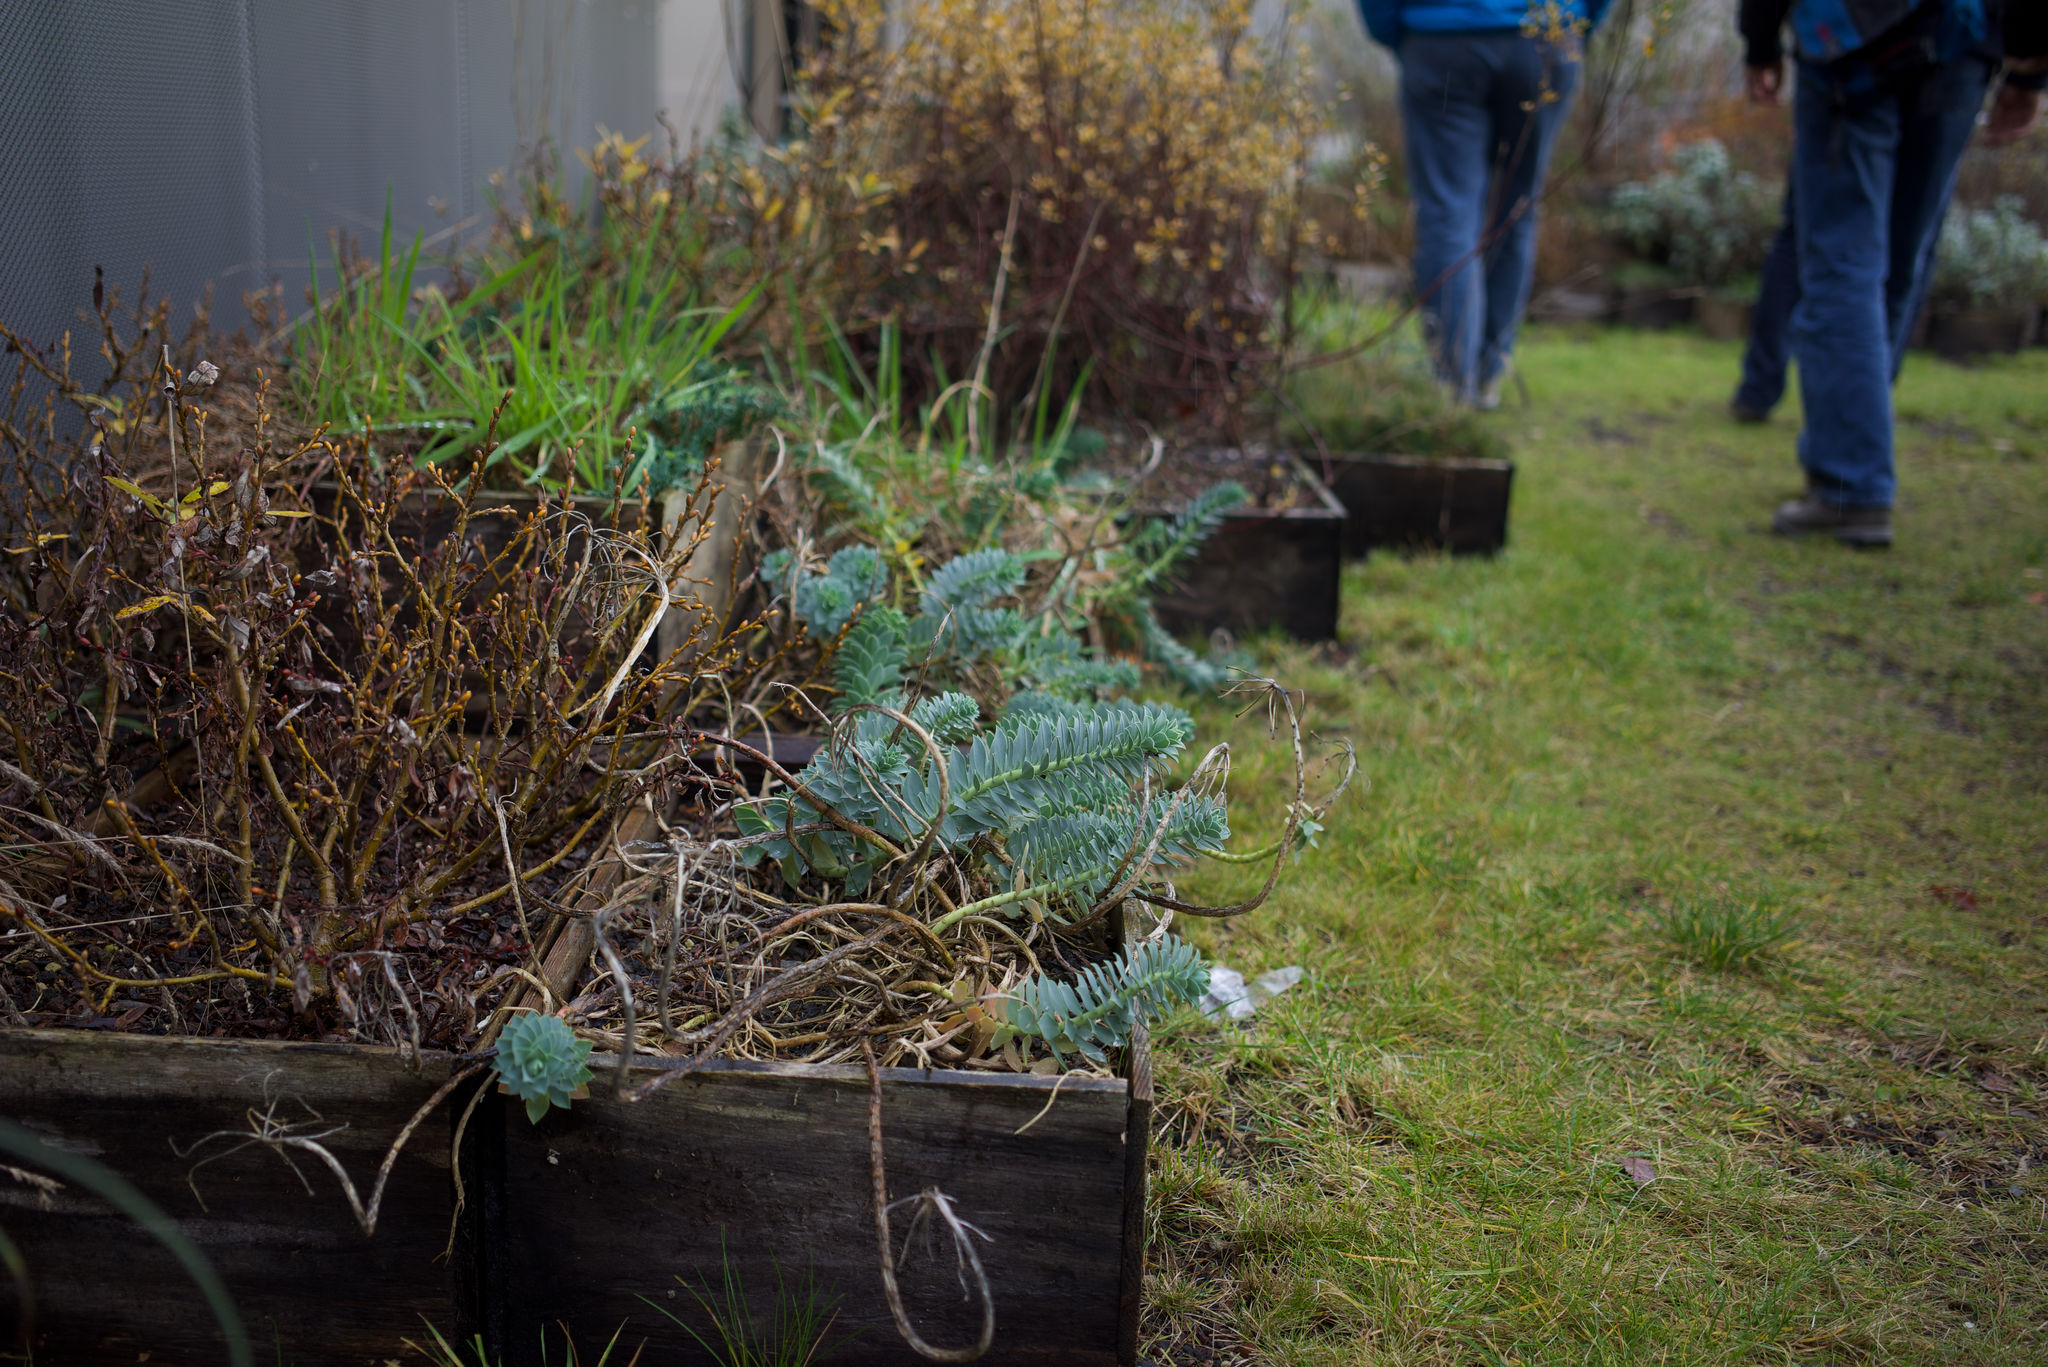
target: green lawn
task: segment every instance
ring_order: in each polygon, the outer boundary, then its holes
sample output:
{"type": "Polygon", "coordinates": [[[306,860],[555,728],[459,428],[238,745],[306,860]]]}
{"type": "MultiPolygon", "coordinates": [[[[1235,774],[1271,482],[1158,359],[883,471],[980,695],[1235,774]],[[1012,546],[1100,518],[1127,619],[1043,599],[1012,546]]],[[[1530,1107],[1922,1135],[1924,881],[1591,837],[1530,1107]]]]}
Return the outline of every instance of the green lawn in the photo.
{"type": "MultiPolygon", "coordinates": [[[[1536,331],[1520,358],[1531,402],[1499,414],[1519,458],[1511,548],[1496,561],[1380,558],[1350,569],[1341,649],[1274,648],[1271,667],[1307,693],[1318,727],[1357,746],[1362,780],[1273,903],[1247,919],[1192,931],[1205,948],[1247,973],[1298,961],[1309,976],[1244,1035],[1184,1024],[1165,1041],[1153,1193],[1150,1352],[1158,1362],[2042,1362],[2048,1354],[2048,775],[2048,352],[1968,370],[1915,356],[1900,386],[1900,544],[1887,554],[1777,541],[1763,532],[1773,502],[1797,490],[1792,414],[1758,430],[1725,419],[1737,352],[1687,335],[1536,331]]],[[[1282,775],[1258,728],[1238,722],[1237,827],[1254,838],[1278,824],[1282,775]]],[[[1233,877],[1205,874],[1198,892],[1233,892],[1233,877]]]]}

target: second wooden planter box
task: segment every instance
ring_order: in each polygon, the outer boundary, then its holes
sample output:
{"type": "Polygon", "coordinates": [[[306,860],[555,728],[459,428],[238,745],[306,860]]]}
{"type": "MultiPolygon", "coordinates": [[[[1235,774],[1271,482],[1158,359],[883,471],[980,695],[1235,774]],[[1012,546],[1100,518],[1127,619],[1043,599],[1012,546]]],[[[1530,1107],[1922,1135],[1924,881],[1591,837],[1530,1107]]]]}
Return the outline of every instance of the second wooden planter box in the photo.
{"type": "MultiPolygon", "coordinates": [[[[861,1068],[715,1062],[634,1104],[616,1100],[602,1072],[587,1099],[534,1125],[495,1092],[480,1099],[464,1138],[465,1208],[457,1223],[449,1162],[451,1129],[470,1093],[459,1090],[417,1130],[394,1166],[375,1235],[362,1235],[332,1173],[311,1152],[252,1143],[251,1125],[264,1117],[322,1145],[339,1158],[366,1200],[389,1142],[450,1074],[450,1060],[431,1057],[417,1074],[381,1048],[0,1029],[0,1111],[58,1147],[98,1158],[167,1212],[220,1271],[263,1360],[363,1365],[403,1356],[403,1339],[481,1334],[494,1363],[539,1363],[544,1329],[559,1360],[564,1325],[588,1362],[623,1324],[616,1361],[712,1362],[661,1307],[717,1340],[689,1287],[718,1298],[730,1271],[760,1325],[808,1283],[835,1316],[821,1364],[895,1364],[913,1358],[893,1326],[878,1274],[868,1147],[869,1081],[861,1068]]],[[[991,1241],[978,1247],[995,1291],[996,1336],[985,1363],[1133,1363],[1140,1300],[1149,1068],[1141,1043],[1127,1079],[884,1070],[885,1157],[892,1201],[938,1186],[991,1241]]],[[[71,1186],[47,1195],[0,1173],[0,1221],[25,1258],[36,1310],[27,1345],[38,1362],[109,1366],[223,1360],[221,1339],[203,1301],[173,1258],[114,1208],[71,1186]]],[[[914,1250],[901,1274],[906,1304],[925,1340],[948,1348],[974,1342],[981,1306],[962,1302],[949,1249],[934,1258],[914,1250]]],[[[899,1251],[909,1233],[907,1210],[893,1217],[899,1251]]]]}
{"type": "Polygon", "coordinates": [[[1220,628],[1242,638],[1277,627],[1294,639],[1314,641],[1337,638],[1345,514],[1344,505],[1292,455],[1255,452],[1197,452],[1204,474],[1235,479],[1255,490],[1275,466],[1285,490],[1267,506],[1245,506],[1228,513],[1219,529],[1175,573],[1175,587],[1153,600],[1160,622],[1176,635],[1206,635],[1220,628]],[[1257,472],[1241,472],[1236,466],[1258,466],[1257,472]]]}
{"type": "Polygon", "coordinates": [[[1926,342],[1935,352],[1947,359],[1960,360],[1986,355],[2015,353],[2033,342],[2039,314],[2033,307],[1960,309],[1932,308],[1926,312],[1926,342]]]}
{"type": "Polygon", "coordinates": [[[1341,454],[1328,457],[1332,491],[1348,514],[1343,546],[1347,556],[1362,557],[1379,548],[1445,550],[1455,554],[1493,554],[1505,546],[1514,465],[1507,460],[1439,459],[1383,454],[1341,454]]]}
{"type": "Polygon", "coordinates": [[[1702,333],[1710,339],[1728,341],[1744,341],[1750,333],[1753,316],[1752,299],[1709,291],[1701,294],[1695,302],[1695,318],[1702,333]]]}

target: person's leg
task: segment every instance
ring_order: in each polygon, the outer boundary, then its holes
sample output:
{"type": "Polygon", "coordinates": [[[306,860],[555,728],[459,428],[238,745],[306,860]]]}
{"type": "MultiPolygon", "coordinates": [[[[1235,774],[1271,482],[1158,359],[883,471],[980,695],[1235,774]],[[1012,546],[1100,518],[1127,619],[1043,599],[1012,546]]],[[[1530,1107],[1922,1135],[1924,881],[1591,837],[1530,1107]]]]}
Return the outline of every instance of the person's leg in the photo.
{"type": "Polygon", "coordinates": [[[1737,414],[1762,421],[1782,399],[1786,386],[1789,361],[1788,332],[1791,316],[1800,296],[1794,188],[1788,175],[1782,222],[1762,269],[1758,296],[1753,307],[1750,333],[1742,363],[1742,378],[1732,401],[1737,414]]]}
{"type": "Polygon", "coordinates": [[[1480,361],[1481,388],[1496,383],[1508,364],[1531,288],[1535,259],[1539,201],[1552,150],[1578,84],[1583,56],[1580,44],[1558,45],[1515,34],[1496,38],[1502,54],[1502,74],[1492,93],[1493,153],[1488,198],[1485,262],[1485,320],[1480,361]]]}
{"type": "Polygon", "coordinates": [[[1902,111],[1896,99],[1877,100],[1853,109],[1836,106],[1825,72],[1802,63],[1795,100],[1794,145],[1800,296],[1791,321],[1792,352],[1798,364],[1805,423],[1798,449],[1814,501],[1838,509],[1886,509],[1892,505],[1894,490],[1889,340],[1885,312],[1889,217],[1902,111]]]}
{"type": "Polygon", "coordinates": [[[1907,117],[1902,126],[1890,215],[1890,256],[1886,293],[1888,334],[1891,342],[1891,375],[1896,380],[1911,332],[1925,298],[1941,229],[1969,139],[1974,130],[1991,75],[1991,64],[1975,56],[1965,56],[1938,69],[1907,102],[1907,117]]]}
{"type": "Polygon", "coordinates": [[[1411,34],[1401,44],[1401,106],[1409,178],[1416,219],[1415,286],[1440,378],[1465,400],[1476,399],[1482,318],[1480,235],[1484,212],[1490,130],[1484,99],[1492,78],[1484,55],[1475,40],[1461,35],[1411,34]]]}

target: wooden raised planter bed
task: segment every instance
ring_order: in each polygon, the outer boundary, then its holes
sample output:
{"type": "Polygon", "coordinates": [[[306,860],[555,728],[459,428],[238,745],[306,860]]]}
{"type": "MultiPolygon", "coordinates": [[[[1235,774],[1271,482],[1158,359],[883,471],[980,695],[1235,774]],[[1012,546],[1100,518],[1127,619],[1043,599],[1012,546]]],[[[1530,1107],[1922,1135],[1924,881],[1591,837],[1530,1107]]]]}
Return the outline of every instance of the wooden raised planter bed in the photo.
{"type": "Polygon", "coordinates": [[[1651,330],[1667,330],[1686,326],[1694,320],[1697,301],[1704,291],[1698,286],[1651,284],[1615,285],[1613,293],[1613,318],[1623,325],[1651,330]]]}
{"type": "Polygon", "coordinates": [[[2034,307],[1970,309],[1931,308],[1924,314],[1926,344],[1945,359],[1963,360],[1985,355],[2016,353],[2034,341],[2040,314],[2034,307]]]}
{"type": "MultiPolygon", "coordinates": [[[[483,1078],[461,1084],[421,1123],[393,1165],[374,1234],[364,1236],[336,1177],[314,1153],[257,1142],[251,1128],[266,1121],[331,1150],[367,1202],[392,1141],[454,1074],[455,1059],[430,1054],[415,1071],[390,1050],[346,1044],[178,1038],[0,1027],[0,1113],[60,1148],[96,1158],[162,1208],[220,1272],[262,1361],[353,1366],[399,1360],[435,1326],[452,1341],[480,1335],[493,1364],[539,1364],[544,1336],[566,1329],[587,1362],[619,1331],[617,1361],[699,1363],[713,1360],[650,1300],[716,1340],[689,1287],[719,1299],[728,1270],[739,1277],[757,1325],[770,1323],[779,1290],[808,1281],[837,1309],[823,1366],[868,1367],[912,1361],[885,1300],[876,1251],[869,1141],[870,1085],[864,1068],[713,1061],[633,1104],[617,1098],[603,1057],[589,1096],[533,1125],[483,1078]],[[453,1127],[474,1097],[459,1160],[466,1201],[456,1211],[453,1127]]],[[[1150,1068],[1142,1033],[1120,1078],[1057,1077],[960,1070],[883,1070],[883,1125],[890,1200],[939,1187],[991,1242],[977,1246],[994,1292],[995,1336],[985,1364],[1134,1364],[1141,1303],[1150,1068]]],[[[101,1367],[222,1361],[222,1339],[206,1305],[174,1258],[122,1214],[74,1187],[48,1197],[0,1171],[0,1226],[24,1255],[35,1314],[26,1345],[36,1362],[101,1367]]],[[[926,1257],[921,1237],[899,1273],[906,1308],[927,1343],[971,1346],[980,1332],[981,1305],[962,1299],[945,1239],[926,1257]]],[[[588,919],[561,918],[537,947],[556,996],[570,997],[592,954],[588,919]]],[[[705,579],[734,552],[729,535],[698,547],[705,579]]],[[[10,1293],[0,1287],[0,1338],[20,1334],[10,1293]]],[[[694,610],[723,613],[730,587],[714,581],[694,610]]],[[[775,736],[767,748],[794,761],[812,738],[775,736]]],[[[622,820],[617,838],[628,845],[648,829],[636,811],[622,820]]],[[[683,1064],[639,1055],[633,1080],[683,1064]]],[[[894,1217],[896,1249],[909,1242],[909,1212],[894,1217]]]]}
{"type": "Polygon", "coordinates": [[[1505,545],[1514,463],[1505,460],[1441,459],[1385,454],[1334,454],[1328,458],[1332,490],[1349,515],[1343,546],[1347,556],[1362,557],[1377,549],[1446,550],[1454,554],[1494,554],[1505,545]]]}
{"type": "MultiPolygon", "coordinates": [[[[212,1261],[234,1298],[258,1355],[295,1363],[375,1363],[400,1354],[401,1340],[424,1333],[423,1318],[451,1328],[457,1273],[438,1261],[448,1241],[453,1204],[447,1116],[421,1127],[394,1166],[375,1237],[364,1238],[332,1175],[307,1153],[293,1155],[310,1191],[279,1156],[255,1145],[230,1154],[231,1139],[190,1147],[214,1133],[249,1131],[251,1115],[276,1100],[280,1120],[313,1122],[304,1134],[343,1126],[322,1139],[366,1192],[391,1140],[450,1073],[446,1059],[431,1059],[418,1075],[401,1067],[389,1051],[338,1045],[146,1037],[81,1031],[0,1029],[0,1112],[59,1148],[90,1156],[131,1182],[166,1212],[212,1261]]],[[[0,1177],[0,1222],[24,1254],[34,1301],[33,1360],[64,1365],[224,1362],[221,1336],[203,1300],[173,1257],[122,1214],[87,1194],[67,1188],[45,1206],[32,1189],[0,1177]]]]}
{"type": "MultiPolygon", "coordinates": [[[[717,1289],[730,1266],[765,1324],[779,1284],[811,1280],[838,1307],[828,1364],[894,1364],[914,1359],[894,1329],[877,1272],[868,1145],[869,1083],[862,1068],[715,1062],[634,1104],[615,1100],[602,1070],[589,1098],[534,1125],[495,1092],[480,1099],[464,1137],[465,1208],[456,1222],[449,1142],[467,1087],[422,1124],[395,1164],[374,1236],[362,1235],[331,1172],[306,1152],[292,1154],[307,1187],[276,1151],[236,1139],[266,1107],[334,1151],[366,1199],[389,1142],[451,1072],[443,1057],[412,1073],[388,1050],[345,1045],[161,1038],[48,1030],[0,1030],[0,1111],[54,1143],[113,1167],[171,1215],[210,1258],[239,1306],[260,1359],[312,1364],[381,1364],[435,1325],[450,1336],[481,1334],[496,1363],[538,1363],[543,1328],[564,1324],[589,1357],[623,1324],[621,1362],[645,1341],[650,1362],[709,1362],[690,1336],[638,1297],[663,1305],[711,1337],[687,1286],[717,1289]]],[[[993,1240],[980,1250],[995,1290],[996,1337],[985,1363],[1134,1363],[1141,1282],[1149,1065],[1140,1040],[1127,1078],[1103,1079],[896,1069],[883,1071],[885,1153],[892,1201],[936,1184],[993,1240]]],[[[83,1365],[221,1361],[221,1341],[204,1304],[171,1257],[110,1207],[69,1188],[44,1205],[31,1188],[0,1179],[0,1220],[25,1257],[35,1298],[34,1360],[83,1365]]],[[[902,1274],[905,1301],[926,1341],[950,1347],[975,1341],[981,1307],[961,1300],[950,1257],[913,1256],[902,1274]]]]}
{"type": "MultiPolygon", "coordinates": [[[[1216,532],[1175,573],[1175,584],[1153,600],[1160,623],[1176,635],[1205,635],[1220,628],[1240,637],[1277,627],[1296,640],[1317,641],[1337,638],[1346,508],[1294,455],[1257,452],[1201,452],[1204,476],[1235,478],[1256,493],[1271,463],[1281,464],[1289,495],[1275,507],[1246,506],[1229,512],[1216,532]]],[[[1169,516],[1169,510],[1157,509],[1148,515],[1169,516]]]]}
{"type": "MultiPolygon", "coordinates": [[[[758,469],[759,448],[755,443],[735,440],[717,449],[721,482],[709,510],[710,533],[692,554],[684,575],[706,606],[721,616],[730,608],[732,583],[739,578],[736,541],[751,501],[750,486],[758,469]]],[[[526,521],[542,506],[542,495],[532,490],[493,490],[477,494],[466,534],[487,560],[503,551],[526,521]]],[[[455,504],[452,497],[430,490],[411,494],[394,520],[392,530],[399,553],[417,558],[437,547],[455,528],[455,504]]],[[[600,526],[620,527],[620,514],[638,510],[636,502],[617,504],[607,497],[586,494],[549,498],[549,507],[566,507],[600,526]]],[[[675,533],[689,515],[687,490],[673,489],[656,496],[648,512],[653,523],[667,533],[675,533]]],[[[663,621],[654,644],[657,658],[672,653],[689,634],[695,614],[678,609],[663,621]]],[[[312,509],[323,525],[317,529],[323,539],[329,538],[341,498],[338,485],[322,482],[310,489],[312,509]]],[[[395,601],[406,589],[396,569],[386,568],[385,593],[395,601]]],[[[347,631],[338,612],[329,614],[329,629],[347,631]]],[[[480,601],[494,586],[486,579],[473,590],[480,601]]],[[[571,540],[572,552],[580,551],[580,540],[571,540]]]]}
{"type": "Polygon", "coordinates": [[[1750,333],[1753,316],[1753,299],[1708,291],[1701,294],[1695,302],[1695,318],[1701,332],[1710,339],[1726,341],[1745,341],[1750,333]]]}

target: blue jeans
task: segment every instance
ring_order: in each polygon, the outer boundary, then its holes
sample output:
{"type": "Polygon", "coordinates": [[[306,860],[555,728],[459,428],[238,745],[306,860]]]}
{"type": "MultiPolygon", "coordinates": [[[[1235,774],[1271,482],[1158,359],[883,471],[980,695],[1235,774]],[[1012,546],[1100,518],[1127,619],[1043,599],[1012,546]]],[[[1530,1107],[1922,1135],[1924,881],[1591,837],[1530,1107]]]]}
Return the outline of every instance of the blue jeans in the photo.
{"type": "MultiPolygon", "coordinates": [[[[1781,226],[1773,240],[1763,267],[1735,403],[1755,413],[1768,414],[1784,396],[1790,359],[1789,325],[1800,296],[1794,191],[1788,179],[1781,226]]],[[[1918,255],[1888,262],[1886,282],[1886,322],[1891,340],[1891,380],[1895,384],[1904,359],[1912,329],[1925,300],[1947,200],[1929,230],[1925,231],[1918,255]]],[[[1894,234],[1893,247],[1911,240],[1910,230],[1894,234]]]]}
{"type": "Polygon", "coordinates": [[[1773,240],[1761,272],[1758,295],[1753,308],[1750,334],[1742,362],[1742,378],[1733,399],[1738,406],[1758,414],[1768,414],[1784,396],[1790,360],[1788,330],[1792,312],[1800,297],[1793,188],[1788,177],[1782,223],[1773,240]]]}
{"type": "Polygon", "coordinates": [[[1416,216],[1415,282],[1425,325],[1441,378],[1468,402],[1503,371],[1513,347],[1533,275],[1537,200],[1550,154],[1579,78],[1578,46],[1562,47],[1509,31],[1408,34],[1401,43],[1401,105],[1409,178],[1416,216]]]}
{"type": "Polygon", "coordinates": [[[1798,361],[1805,422],[1798,453],[1812,489],[1824,502],[1848,508],[1892,506],[1895,481],[1890,385],[1925,289],[1939,229],[1992,72],[1988,61],[1967,55],[1945,64],[1904,93],[1840,102],[1825,67],[1801,62],[1795,99],[1793,189],[1799,296],[1789,324],[1793,357],[1798,361]]]}

